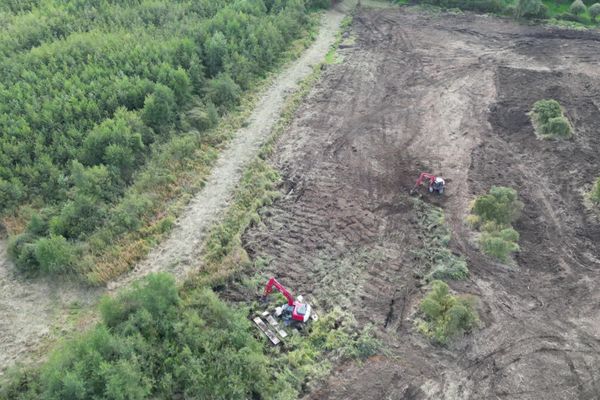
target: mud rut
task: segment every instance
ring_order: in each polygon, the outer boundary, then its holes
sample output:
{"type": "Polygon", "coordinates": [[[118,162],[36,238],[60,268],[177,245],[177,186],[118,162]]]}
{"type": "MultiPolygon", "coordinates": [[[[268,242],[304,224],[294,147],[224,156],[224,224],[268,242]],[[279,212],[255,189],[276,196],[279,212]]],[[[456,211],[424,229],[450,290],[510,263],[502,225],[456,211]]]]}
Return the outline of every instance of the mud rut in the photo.
{"type": "MultiPolygon", "coordinates": [[[[257,154],[261,145],[269,136],[278,119],[287,97],[297,89],[298,83],[312,72],[313,66],[321,62],[334,42],[343,18],[356,5],[356,0],[343,0],[335,8],[324,13],[317,38],[305,53],[277,76],[270,87],[265,90],[248,121],[248,125],[236,133],[236,137],[222,153],[204,188],[190,203],[169,238],[152,251],[132,272],[108,284],[109,293],[126,286],[152,272],[171,272],[181,281],[192,269],[199,268],[201,249],[209,228],[218,221],[230,202],[233,192],[246,166],[257,154]]],[[[66,282],[31,281],[19,276],[6,256],[6,242],[0,239],[0,376],[12,364],[38,358],[46,339],[54,337],[54,331],[71,330],[66,324],[70,312],[90,308],[106,290],[89,288],[66,282]]]]}
{"type": "Polygon", "coordinates": [[[330,66],[280,141],[272,163],[284,173],[283,198],[263,211],[263,222],[245,234],[245,245],[252,257],[268,260],[265,275],[275,274],[324,310],[336,304],[352,311],[361,323],[373,322],[390,353],[370,359],[362,365],[340,365],[324,385],[306,397],[316,399],[600,399],[600,225],[583,204],[582,189],[600,170],[600,109],[600,34],[521,26],[509,21],[474,15],[428,15],[405,9],[391,10],[360,10],[351,29],[357,40],[340,51],[344,62],[330,66]],[[410,319],[424,292],[414,275],[422,267],[416,264],[414,251],[424,251],[415,213],[406,194],[421,170],[431,170],[451,179],[445,199],[423,198],[443,207],[453,233],[452,249],[468,258],[471,278],[450,285],[458,291],[479,296],[482,329],[448,349],[433,346],[413,331],[410,319]],[[476,250],[464,221],[470,199],[495,184],[518,188],[526,209],[515,226],[521,235],[518,266],[509,268],[490,261],[476,250]],[[564,105],[577,133],[574,140],[561,143],[537,141],[526,114],[535,100],[553,97],[564,105]]]}

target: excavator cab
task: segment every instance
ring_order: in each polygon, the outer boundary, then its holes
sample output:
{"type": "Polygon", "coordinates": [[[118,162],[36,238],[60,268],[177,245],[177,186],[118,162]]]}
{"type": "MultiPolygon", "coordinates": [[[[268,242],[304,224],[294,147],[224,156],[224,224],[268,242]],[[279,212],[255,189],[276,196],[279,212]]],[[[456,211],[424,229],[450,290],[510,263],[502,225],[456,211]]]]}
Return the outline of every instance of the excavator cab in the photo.
{"type": "Polygon", "coordinates": [[[285,304],[279,308],[280,312],[276,312],[276,315],[282,318],[285,324],[288,325],[292,324],[294,321],[303,323],[307,322],[310,317],[311,313],[311,308],[308,304],[295,301],[293,305],[285,304]]]}
{"type": "Polygon", "coordinates": [[[436,192],[440,194],[443,194],[445,187],[445,183],[444,179],[440,177],[436,177],[433,181],[429,188],[429,192],[434,193],[432,192],[436,192]]]}
{"type": "Polygon", "coordinates": [[[303,322],[303,323],[307,322],[310,317],[311,312],[311,308],[309,304],[297,302],[296,300],[294,309],[292,313],[292,319],[298,321],[303,322]]]}

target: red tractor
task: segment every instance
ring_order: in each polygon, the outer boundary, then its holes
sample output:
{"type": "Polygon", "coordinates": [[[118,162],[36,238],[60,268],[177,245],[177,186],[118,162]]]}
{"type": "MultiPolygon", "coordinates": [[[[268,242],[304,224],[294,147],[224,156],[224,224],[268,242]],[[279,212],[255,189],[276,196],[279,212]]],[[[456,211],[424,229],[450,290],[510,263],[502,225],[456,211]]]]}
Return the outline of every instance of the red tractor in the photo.
{"type": "Polygon", "coordinates": [[[302,303],[300,298],[297,300],[294,299],[290,292],[273,277],[268,282],[264,290],[262,300],[265,301],[269,294],[272,293],[274,286],[287,300],[287,305],[282,306],[281,315],[287,325],[295,321],[306,323],[309,319],[311,315],[311,309],[310,304],[302,303]]]}
{"type": "Polygon", "coordinates": [[[443,195],[445,188],[445,181],[443,178],[436,176],[432,174],[423,172],[420,175],[414,187],[411,191],[411,194],[415,192],[423,183],[428,182],[428,192],[432,193],[436,192],[443,195]]]}

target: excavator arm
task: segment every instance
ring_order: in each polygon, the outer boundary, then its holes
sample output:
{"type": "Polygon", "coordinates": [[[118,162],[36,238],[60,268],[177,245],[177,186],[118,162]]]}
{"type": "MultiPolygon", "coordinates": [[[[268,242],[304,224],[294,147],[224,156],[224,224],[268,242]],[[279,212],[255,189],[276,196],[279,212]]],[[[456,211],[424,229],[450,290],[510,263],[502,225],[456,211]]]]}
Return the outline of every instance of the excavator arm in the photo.
{"type": "Polygon", "coordinates": [[[416,183],[416,186],[420,186],[423,183],[428,180],[430,186],[434,182],[436,177],[434,175],[427,173],[421,173],[416,183]]]}
{"type": "Polygon", "coordinates": [[[294,306],[294,299],[290,292],[273,277],[269,281],[264,289],[263,298],[265,298],[272,292],[274,287],[286,298],[289,306],[294,306]]]}
{"type": "Polygon", "coordinates": [[[414,187],[411,191],[411,193],[414,193],[418,187],[424,183],[425,181],[429,181],[429,187],[431,187],[436,179],[435,175],[428,173],[424,172],[420,174],[419,178],[418,178],[414,187]]]}

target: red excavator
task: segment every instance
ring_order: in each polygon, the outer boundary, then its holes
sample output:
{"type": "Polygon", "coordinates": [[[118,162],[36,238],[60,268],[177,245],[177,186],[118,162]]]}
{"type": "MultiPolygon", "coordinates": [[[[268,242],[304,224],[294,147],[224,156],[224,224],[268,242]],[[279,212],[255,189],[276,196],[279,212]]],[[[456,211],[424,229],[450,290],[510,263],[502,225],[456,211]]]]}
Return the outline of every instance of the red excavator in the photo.
{"type": "Polygon", "coordinates": [[[410,193],[413,194],[423,183],[428,182],[428,192],[432,193],[436,192],[442,195],[445,189],[445,181],[443,178],[436,176],[432,174],[423,172],[418,178],[414,187],[410,193]]]}
{"type": "Polygon", "coordinates": [[[281,311],[281,315],[285,322],[288,324],[295,321],[306,323],[310,317],[311,313],[311,308],[309,304],[303,303],[301,302],[301,298],[295,300],[289,291],[273,277],[267,282],[262,298],[263,302],[273,290],[274,286],[287,300],[287,305],[283,306],[281,311]]]}

